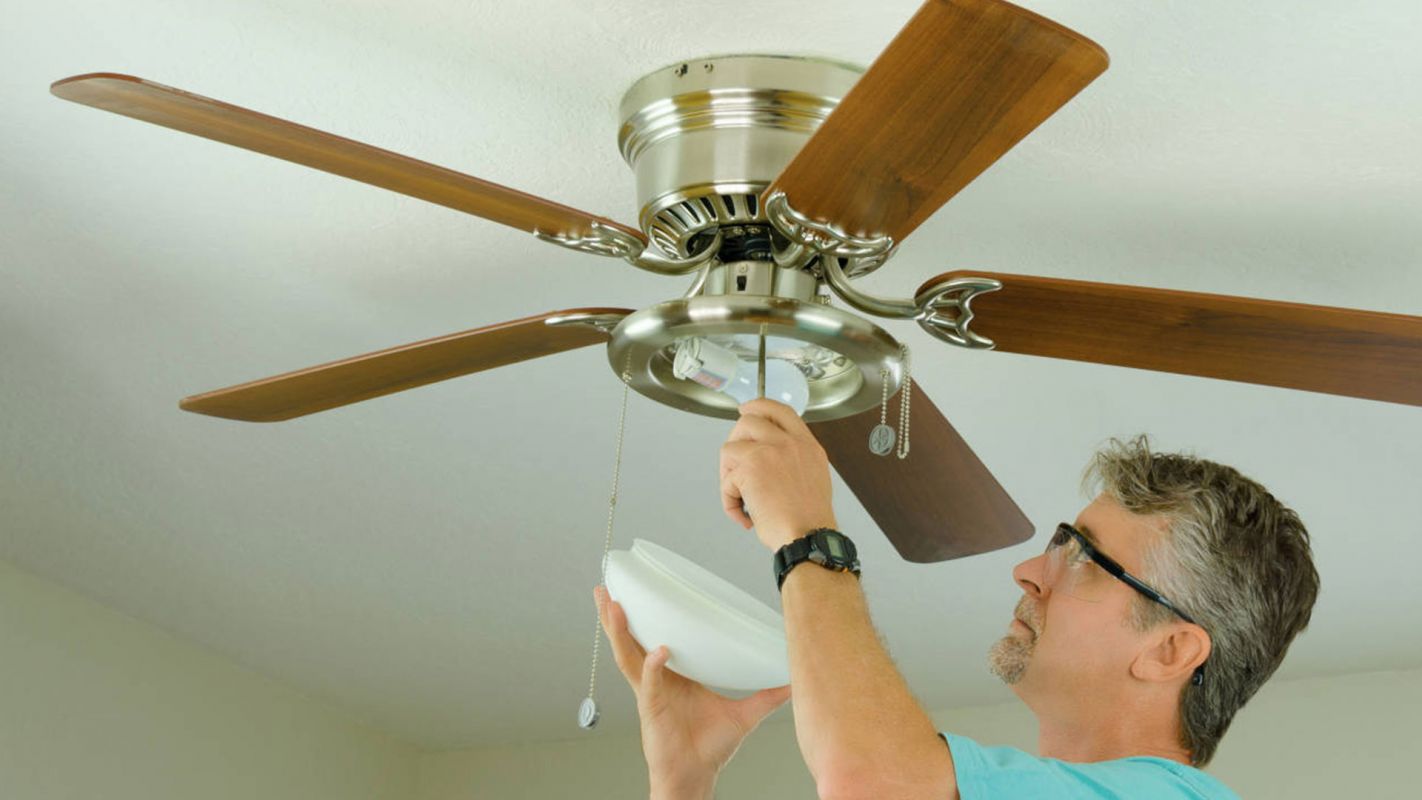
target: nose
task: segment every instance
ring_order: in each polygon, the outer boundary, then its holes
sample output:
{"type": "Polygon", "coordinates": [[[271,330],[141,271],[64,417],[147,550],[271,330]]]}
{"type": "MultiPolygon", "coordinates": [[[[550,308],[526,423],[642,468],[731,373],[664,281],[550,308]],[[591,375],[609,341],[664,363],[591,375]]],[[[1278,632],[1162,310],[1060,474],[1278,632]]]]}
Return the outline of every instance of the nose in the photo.
{"type": "Polygon", "coordinates": [[[1020,562],[1013,570],[1013,579],[1027,595],[1037,600],[1043,599],[1046,593],[1045,583],[1044,579],[1046,555],[1042,554],[1020,562]]]}

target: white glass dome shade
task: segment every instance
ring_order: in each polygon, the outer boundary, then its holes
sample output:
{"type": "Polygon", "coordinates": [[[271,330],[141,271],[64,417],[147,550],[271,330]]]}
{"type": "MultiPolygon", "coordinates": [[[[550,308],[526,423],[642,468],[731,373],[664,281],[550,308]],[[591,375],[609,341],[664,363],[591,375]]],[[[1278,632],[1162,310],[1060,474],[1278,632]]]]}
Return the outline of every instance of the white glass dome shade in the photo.
{"type": "Polygon", "coordinates": [[[610,598],[623,606],[631,634],[648,652],[664,644],[670,649],[669,668],[688,678],[713,687],[730,690],[756,690],[789,684],[788,652],[781,615],[731,583],[668,549],[638,538],[629,550],[613,550],[608,555],[606,585],[610,598]]]}

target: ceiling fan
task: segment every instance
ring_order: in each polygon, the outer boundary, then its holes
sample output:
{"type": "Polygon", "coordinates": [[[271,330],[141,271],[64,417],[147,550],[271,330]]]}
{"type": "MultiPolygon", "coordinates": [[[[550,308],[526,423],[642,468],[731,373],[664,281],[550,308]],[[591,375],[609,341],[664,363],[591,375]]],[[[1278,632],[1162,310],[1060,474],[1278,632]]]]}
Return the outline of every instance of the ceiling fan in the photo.
{"type": "Polygon", "coordinates": [[[867,70],[821,59],[774,56],[717,56],[672,65],[640,79],[623,98],[619,144],[636,177],[641,209],[639,229],[407,157],[131,76],[96,72],[60,80],[50,90],[61,98],[249,149],[473,214],[582,252],[618,258],[660,275],[693,277],[681,297],[641,310],[597,307],[550,312],[431,339],[188,397],[179,404],[187,411],[253,422],[288,419],[491,368],[595,344],[606,344],[611,368],[649,398],[695,413],[734,418],[737,402],[682,375],[675,363],[688,342],[711,341],[746,359],[764,355],[792,363],[806,378],[809,396],[804,414],[841,476],[904,558],[915,562],[939,561],[1008,546],[1031,536],[1031,523],[917,385],[910,420],[915,442],[911,459],[877,458],[864,445],[882,399],[901,389],[907,377],[900,342],[865,317],[830,305],[834,299],[862,314],[915,321],[933,337],[955,345],[1193,375],[1422,406],[1422,317],[972,270],[949,272],[927,281],[909,298],[882,298],[857,289],[852,281],[884,265],[899,243],[941,206],[1108,67],[1102,47],[1059,24],[1001,0],[928,0],[867,70]]]}

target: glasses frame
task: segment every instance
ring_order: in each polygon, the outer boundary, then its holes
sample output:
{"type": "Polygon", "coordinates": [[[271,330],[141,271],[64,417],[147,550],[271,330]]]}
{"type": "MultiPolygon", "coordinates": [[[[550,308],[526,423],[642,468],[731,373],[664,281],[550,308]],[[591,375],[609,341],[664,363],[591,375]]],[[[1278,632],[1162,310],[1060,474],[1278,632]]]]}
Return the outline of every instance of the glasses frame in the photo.
{"type": "MultiPolygon", "coordinates": [[[[1058,525],[1048,546],[1049,551],[1060,533],[1065,532],[1074,538],[1088,557],[1109,574],[1123,582],[1142,595],[1166,608],[1188,623],[1203,627],[1192,617],[1170,601],[1162,594],[1126,570],[1116,561],[1103,553],[1090,542],[1082,533],[1069,523],[1063,522],[1058,525]]],[[[1199,687],[1204,681],[1204,664],[1202,663],[1192,675],[1192,684],[1199,687]]]]}

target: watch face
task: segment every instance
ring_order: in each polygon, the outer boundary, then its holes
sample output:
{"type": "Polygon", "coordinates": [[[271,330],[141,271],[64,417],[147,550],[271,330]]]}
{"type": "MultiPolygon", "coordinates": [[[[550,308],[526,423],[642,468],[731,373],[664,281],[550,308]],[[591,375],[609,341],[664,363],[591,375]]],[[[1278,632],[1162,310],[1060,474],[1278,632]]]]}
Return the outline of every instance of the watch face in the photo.
{"type": "Polygon", "coordinates": [[[825,538],[828,551],[831,557],[836,560],[844,560],[848,557],[842,540],[837,537],[826,536],[825,538]]]}

